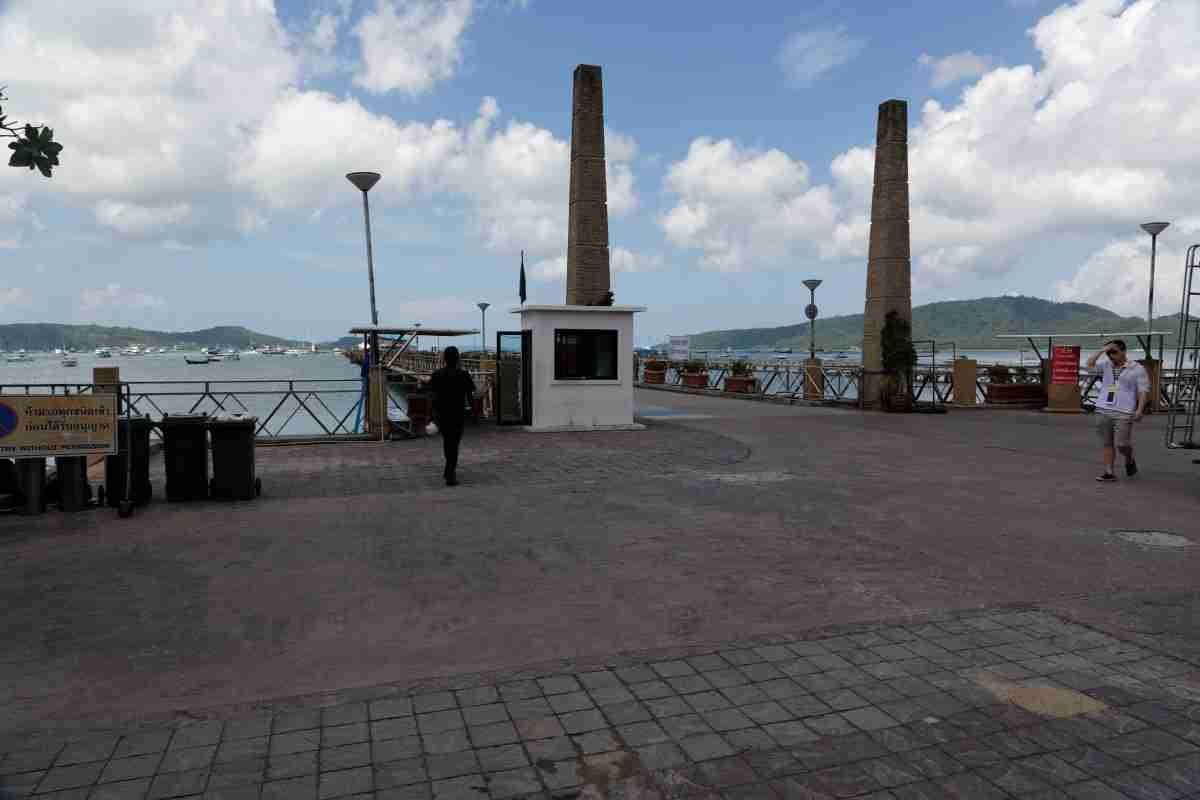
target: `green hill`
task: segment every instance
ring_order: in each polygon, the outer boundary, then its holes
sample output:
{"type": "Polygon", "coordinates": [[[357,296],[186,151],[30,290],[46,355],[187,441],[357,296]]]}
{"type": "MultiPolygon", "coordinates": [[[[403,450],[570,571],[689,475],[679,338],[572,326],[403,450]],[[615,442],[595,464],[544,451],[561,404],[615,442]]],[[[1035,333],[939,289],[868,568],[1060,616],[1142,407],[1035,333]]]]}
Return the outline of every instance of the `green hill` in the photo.
{"type": "MultiPolygon", "coordinates": [[[[1032,297],[1008,296],[926,304],[913,309],[913,340],[935,340],[939,347],[953,343],[959,347],[1009,349],[1017,346],[995,338],[996,334],[1046,333],[1127,332],[1145,329],[1145,318],[1124,317],[1101,307],[1080,303],[1059,303],[1032,297]]],[[[798,352],[809,347],[809,322],[805,322],[780,327],[709,331],[691,336],[692,350],[722,350],[727,347],[737,350],[792,348],[798,352]]],[[[862,347],[863,314],[818,318],[816,325],[817,347],[828,350],[862,347]]],[[[1176,331],[1179,317],[1177,313],[1155,319],[1155,330],[1176,331]]]]}
{"type": "Polygon", "coordinates": [[[127,327],[110,327],[91,325],[70,325],[51,323],[0,324],[0,348],[8,350],[23,349],[34,351],[46,351],[65,346],[77,350],[90,350],[101,346],[120,347],[136,344],[144,346],[227,347],[243,348],[262,345],[296,346],[304,343],[299,341],[270,336],[236,326],[223,326],[185,332],[166,332],[145,330],[127,327]]]}

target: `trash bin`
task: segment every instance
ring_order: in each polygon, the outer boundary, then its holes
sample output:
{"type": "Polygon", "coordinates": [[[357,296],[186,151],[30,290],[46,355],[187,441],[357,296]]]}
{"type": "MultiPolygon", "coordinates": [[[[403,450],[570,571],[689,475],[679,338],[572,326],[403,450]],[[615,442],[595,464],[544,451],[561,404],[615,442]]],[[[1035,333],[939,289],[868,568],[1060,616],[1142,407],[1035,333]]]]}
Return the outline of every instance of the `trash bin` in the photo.
{"type": "Polygon", "coordinates": [[[129,476],[129,466],[126,461],[127,454],[132,446],[132,484],[131,501],[135,506],[146,505],[152,498],[152,488],[149,477],[150,451],[150,433],[155,425],[149,416],[118,419],[118,453],[105,457],[105,503],[114,508],[126,499],[126,482],[129,476]]]}
{"type": "Polygon", "coordinates": [[[210,486],[212,499],[233,500],[251,500],[261,493],[261,483],[255,473],[255,434],[257,427],[257,417],[238,414],[230,414],[210,417],[207,426],[211,436],[213,471],[210,486]]]}
{"type": "Polygon", "coordinates": [[[165,415],[158,425],[163,437],[165,468],[166,466],[165,493],[170,502],[207,499],[209,487],[208,473],[207,414],[194,415],[165,415]]]}
{"type": "Polygon", "coordinates": [[[21,505],[18,511],[23,514],[34,515],[44,513],[47,508],[46,483],[46,458],[23,458],[16,461],[16,465],[19,488],[21,495],[21,505]]]}
{"type": "Polygon", "coordinates": [[[66,512],[82,511],[89,506],[90,487],[87,478],[87,456],[73,456],[55,458],[56,476],[58,491],[58,505],[60,510],[66,512]]]}

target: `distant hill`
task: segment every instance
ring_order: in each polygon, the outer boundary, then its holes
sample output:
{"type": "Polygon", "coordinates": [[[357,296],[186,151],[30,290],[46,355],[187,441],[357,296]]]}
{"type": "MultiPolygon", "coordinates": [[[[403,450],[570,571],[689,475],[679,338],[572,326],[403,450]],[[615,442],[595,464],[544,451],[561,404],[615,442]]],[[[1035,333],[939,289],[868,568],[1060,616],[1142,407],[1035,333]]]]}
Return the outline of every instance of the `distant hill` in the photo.
{"type": "Polygon", "coordinates": [[[0,324],[0,348],[7,350],[25,349],[32,351],[44,351],[64,347],[80,350],[94,349],[101,346],[120,347],[136,344],[144,346],[227,347],[245,348],[262,345],[297,346],[307,343],[267,335],[236,326],[223,326],[185,332],[163,332],[124,327],[110,327],[91,325],[70,325],[51,323],[0,324]]]}
{"type": "MultiPolygon", "coordinates": [[[[1017,343],[1008,346],[994,334],[1048,333],[1125,332],[1145,329],[1145,318],[1124,317],[1101,307],[1080,303],[1059,303],[1033,297],[1008,296],[926,304],[913,309],[913,340],[935,340],[939,345],[953,343],[960,348],[1016,349],[1017,343]]],[[[737,350],[791,348],[798,352],[809,347],[809,322],[778,327],[709,331],[691,336],[691,349],[696,350],[722,350],[727,347],[737,350]]],[[[817,318],[816,337],[818,348],[830,350],[862,347],[863,314],[817,318]]],[[[1155,330],[1175,331],[1180,317],[1177,313],[1155,319],[1155,330]]]]}

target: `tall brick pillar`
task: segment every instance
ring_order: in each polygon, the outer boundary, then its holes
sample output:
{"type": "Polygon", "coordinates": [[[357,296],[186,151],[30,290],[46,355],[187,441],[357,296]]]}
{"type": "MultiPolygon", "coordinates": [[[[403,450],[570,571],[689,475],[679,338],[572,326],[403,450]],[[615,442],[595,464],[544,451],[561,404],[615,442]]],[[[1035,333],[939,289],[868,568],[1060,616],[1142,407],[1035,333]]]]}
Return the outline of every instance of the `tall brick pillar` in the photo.
{"type": "Polygon", "coordinates": [[[882,380],[881,333],[886,315],[890,310],[911,323],[911,275],[907,151],[907,102],[890,99],[879,106],[870,229],[864,327],[862,395],[864,406],[879,406],[882,380]]]}
{"type": "Polygon", "coordinates": [[[573,90],[566,303],[570,305],[594,305],[603,299],[610,290],[607,207],[604,140],[603,91],[600,66],[578,65],[574,72],[573,90]]]}

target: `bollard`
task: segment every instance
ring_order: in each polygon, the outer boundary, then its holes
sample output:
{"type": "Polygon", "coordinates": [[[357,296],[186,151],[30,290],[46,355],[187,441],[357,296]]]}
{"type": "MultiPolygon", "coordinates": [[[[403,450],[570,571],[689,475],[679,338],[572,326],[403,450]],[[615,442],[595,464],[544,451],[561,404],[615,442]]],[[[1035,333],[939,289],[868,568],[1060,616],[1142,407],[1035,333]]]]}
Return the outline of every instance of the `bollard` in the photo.
{"type": "Polygon", "coordinates": [[[46,512],[46,488],[45,484],[46,470],[46,458],[24,458],[17,460],[18,481],[24,501],[19,513],[30,515],[40,514],[46,512]]]}
{"type": "Polygon", "coordinates": [[[72,512],[84,510],[88,505],[87,456],[74,456],[56,458],[56,469],[60,500],[59,505],[60,510],[66,512],[72,512]]]}
{"type": "Polygon", "coordinates": [[[822,361],[818,358],[810,358],[805,361],[804,399],[811,401],[821,401],[824,397],[824,374],[821,369],[822,361]]]}

